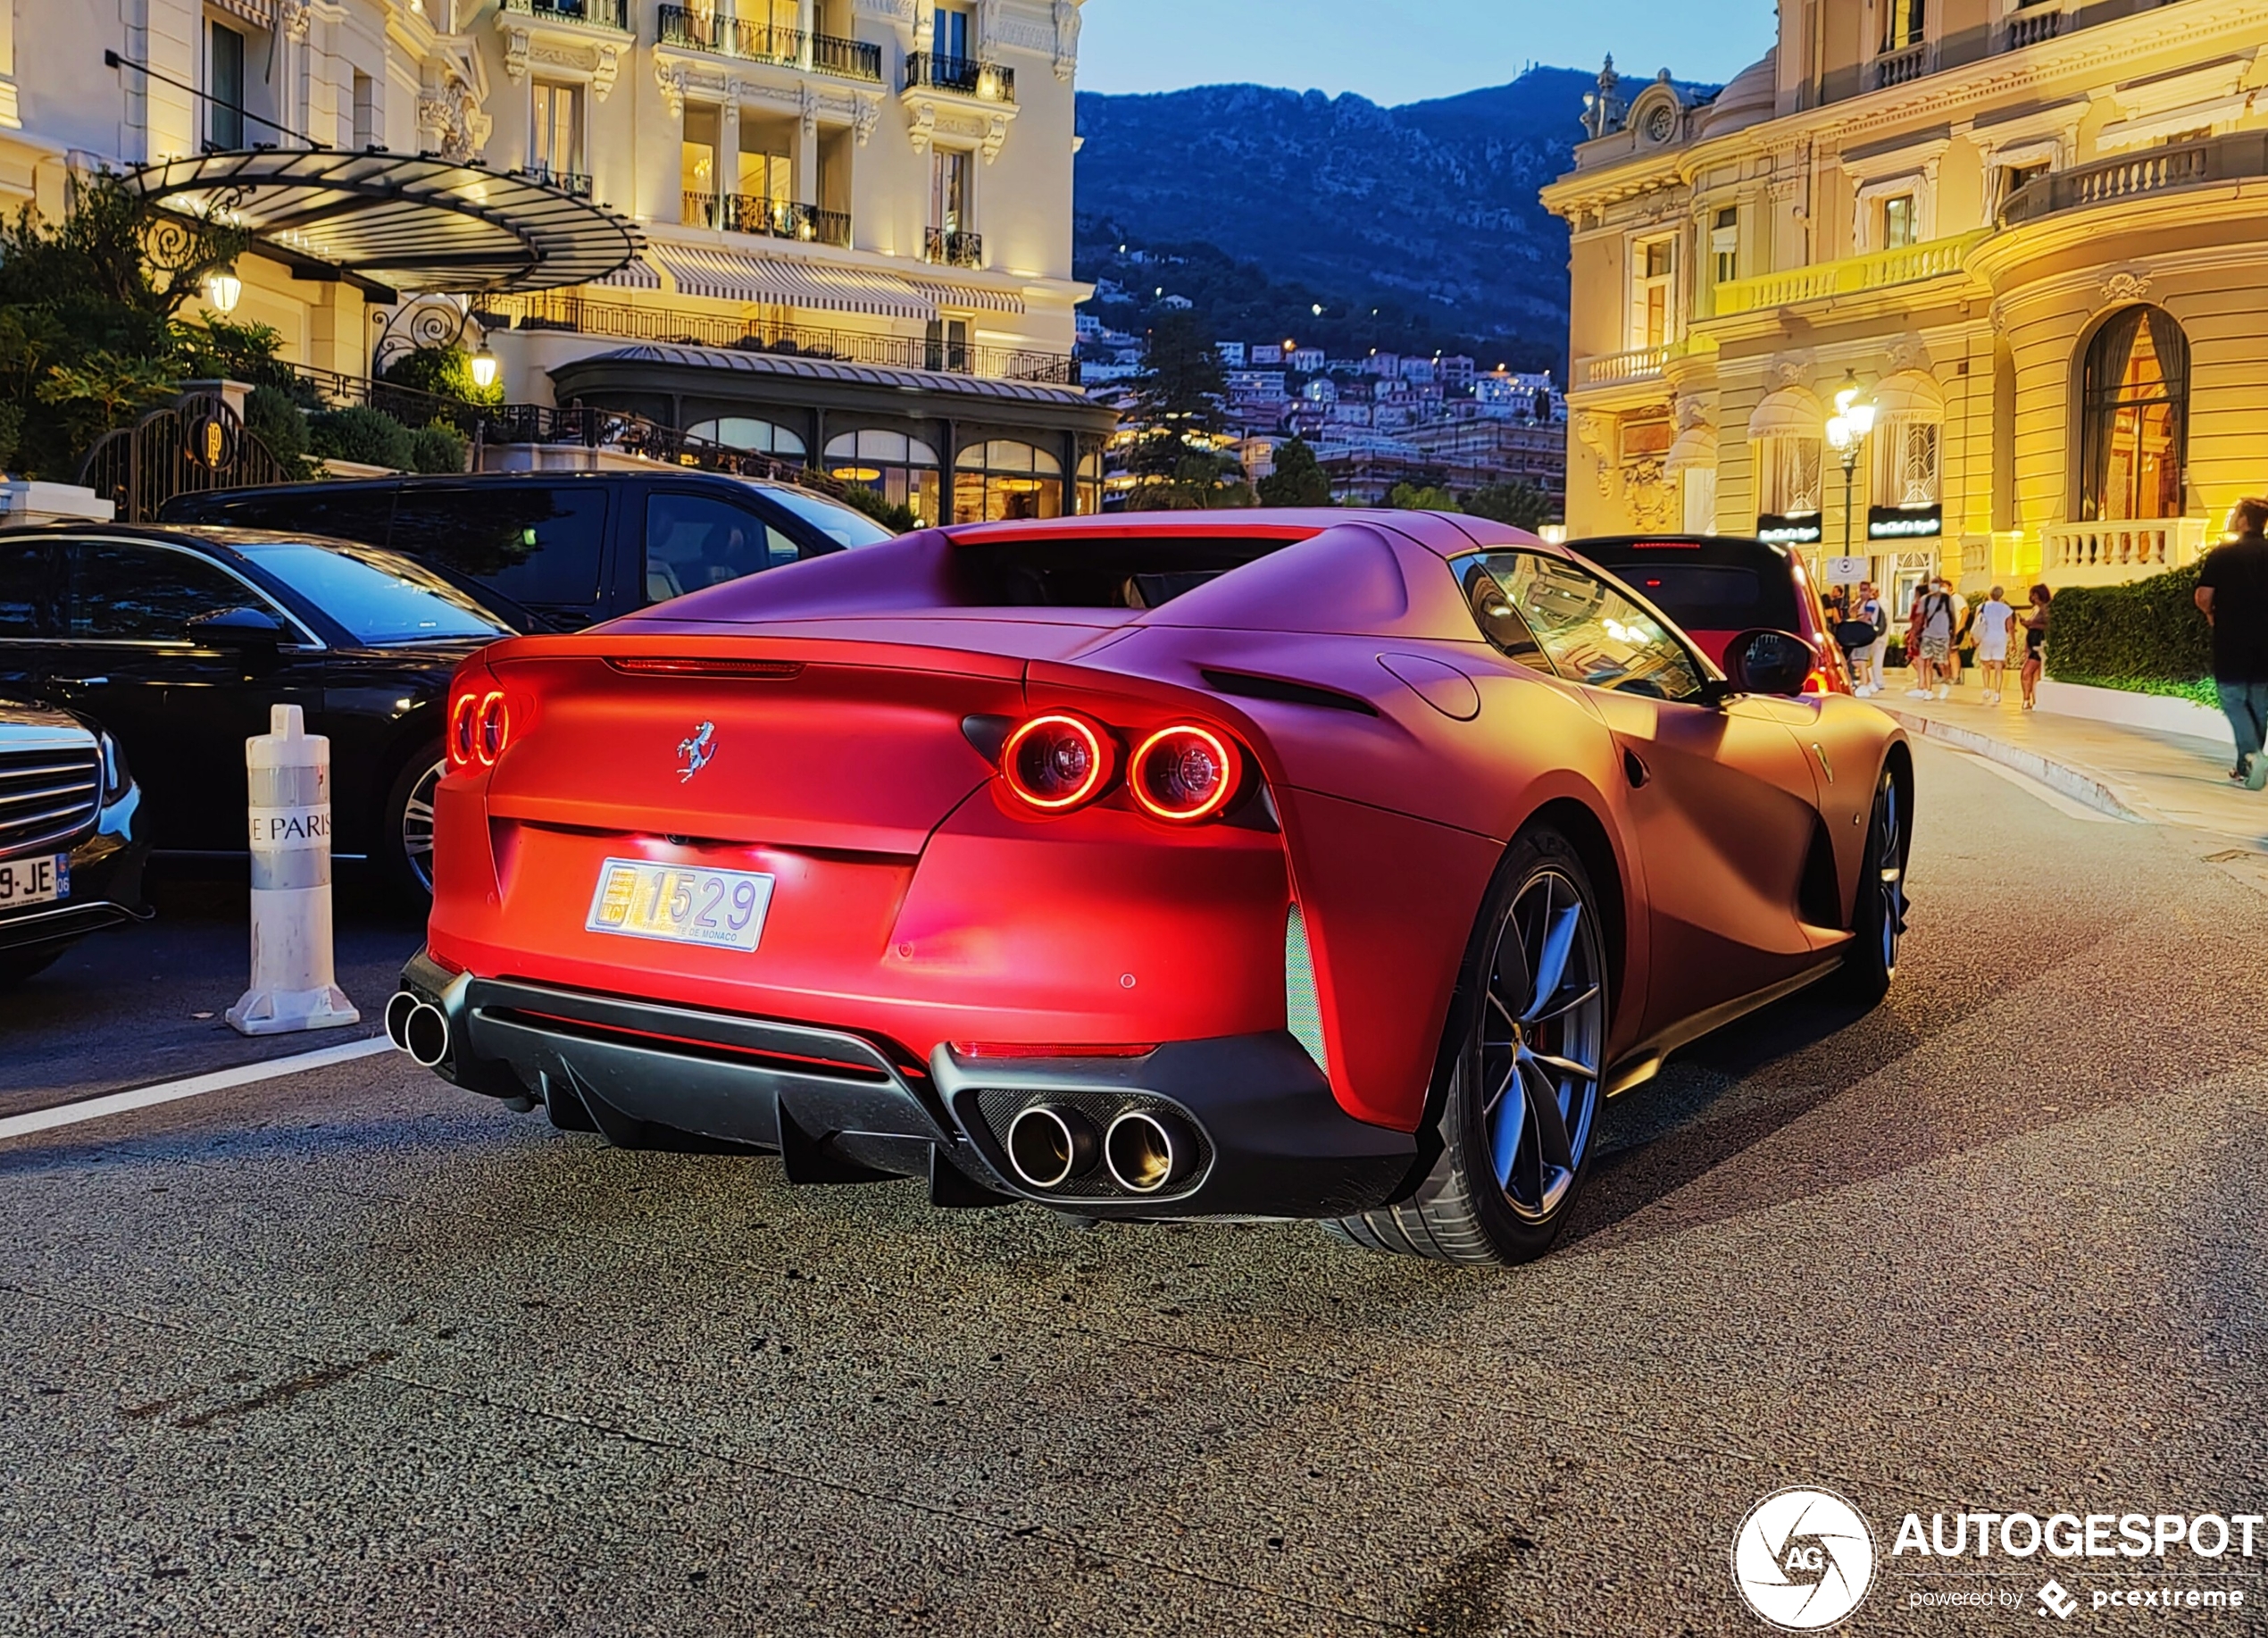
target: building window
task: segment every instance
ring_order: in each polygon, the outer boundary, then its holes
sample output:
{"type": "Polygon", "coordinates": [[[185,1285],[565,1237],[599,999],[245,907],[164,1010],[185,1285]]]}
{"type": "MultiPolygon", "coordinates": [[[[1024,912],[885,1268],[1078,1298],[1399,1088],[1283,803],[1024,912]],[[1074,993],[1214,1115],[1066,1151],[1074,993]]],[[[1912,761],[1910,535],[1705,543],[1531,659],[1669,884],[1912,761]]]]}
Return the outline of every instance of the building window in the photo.
{"type": "Polygon", "coordinates": [[[1092,515],[1101,513],[1105,475],[1105,462],[1101,451],[1092,451],[1081,456],[1078,467],[1077,497],[1076,512],[1080,515],[1092,515]]]}
{"type": "Polygon", "coordinates": [[[1884,11],[1885,25],[1881,49],[1887,53],[1922,44],[1925,37],[1925,0],[1889,0],[1884,11]]]}
{"type": "Polygon", "coordinates": [[[802,437],[769,421],[747,417],[729,416],[694,422],[686,428],[686,435],[738,449],[801,461],[806,453],[806,444],[802,437]]]}
{"type": "Polygon", "coordinates": [[[1941,438],[1939,423],[1916,416],[1886,416],[1877,427],[1872,440],[1871,505],[1889,508],[1928,507],[1939,504],[1941,438]]]}
{"type": "Polygon", "coordinates": [[[1723,208],[1715,212],[1711,241],[1714,264],[1714,282],[1721,285],[1733,281],[1739,277],[1738,259],[1739,214],[1737,208],[1723,208]]]}
{"type": "Polygon", "coordinates": [[[1642,348],[1661,347],[1672,338],[1672,305],[1675,263],[1675,239],[1665,238],[1639,243],[1633,248],[1633,284],[1631,302],[1631,347],[1642,348]]]}
{"type": "Polygon", "coordinates": [[[1881,247],[1887,250],[1905,248],[1920,242],[1916,196],[1910,193],[1886,197],[1881,204],[1881,247]]]}
{"type": "Polygon", "coordinates": [[[210,148],[238,151],[245,147],[245,37],[239,31],[218,21],[209,21],[207,138],[210,148]]]}
{"type": "Polygon", "coordinates": [[[971,155],[963,150],[935,148],[932,154],[932,196],[930,226],[952,236],[971,230],[970,205],[971,155]]]}
{"type": "Polygon", "coordinates": [[[579,175],[584,171],[580,87],[537,81],[532,91],[533,115],[530,146],[530,167],[547,177],[579,175]]]}
{"type": "Polygon", "coordinates": [[[1774,436],[1762,439],[1755,445],[1759,493],[1758,512],[1763,514],[1781,517],[1817,514],[1821,510],[1822,471],[1822,443],[1817,438],[1774,436]]]}
{"type": "Polygon", "coordinates": [[[718,220],[718,181],[717,161],[720,121],[718,109],[686,106],[681,143],[681,221],[713,227],[718,220]]]}
{"type": "Polygon", "coordinates": [[[891,504],[906,506],[922,527],[940,522],[940,466],[935,448],[926,441],[896,431],[871,429],[836,436],[826,446],[825,466],[830,475],[845,483],[860,483],[878,492],[891,504]]]}
{"type": "Polygon", "coordinates": [[[954,486],[955,521],[963,522],[1057,517],[1063,514],[1063,495],[1060,461],[1046,452],[1021,441],[996,439],[964,448],[958,458],[954,486]]]}
{"type": "Polygon", "coordinates": [[[955,61],[966,59],[971,55],[971,14],[965,10],[939,5],[933,14],[932,51],[937,57],[955,61]]]}
{"type": "Polygon", "coordinates": [[[2119,313],[2100,330],[2088,347],[2083,370],[2080,516],[2082,521],[2167,518],[2182,515],[2189,347],[2180,324],[2161,307],[2136,305],[2119,313]]]}
{"type": "Polygon", "coordinates": [[[379,143],[378,113],[375,97],[375,82],[370,75],[356,71],[352,79],[352,146],[360,150],[379,143]]]}

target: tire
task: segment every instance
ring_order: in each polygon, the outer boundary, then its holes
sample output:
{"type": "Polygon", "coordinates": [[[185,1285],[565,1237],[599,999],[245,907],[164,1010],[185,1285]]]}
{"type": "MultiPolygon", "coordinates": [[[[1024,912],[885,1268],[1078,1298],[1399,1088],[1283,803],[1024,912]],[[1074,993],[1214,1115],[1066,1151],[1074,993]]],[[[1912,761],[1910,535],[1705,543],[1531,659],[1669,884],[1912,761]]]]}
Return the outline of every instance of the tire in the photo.
{"type": "Polygon", "coordinates": [[[1327,1232],[1354,1245],[1460,1264],[1509,1265],[1530,1261],[1550,1249],[1581,1191],[1602,1099],[1601,1074],[1610,1014],[1605,950],[1594,890],[1576,852],[1556,832],[1540,827],[1515,840],[1499,865],[1475,930],[1444,1042],[1445,1075],[1437,1087],[1438,1157],[1409,1200],[1324,1224],[1327,1232]]]}
{"type": "Polygon", "coordinates": [[[1895,977],[1909,903],[1905,889],[1905,871],[1911,840],[1910,799],[1887,766],[1878,777],[1852,919],[1853,937],[1839,975],[1839,990],[1847,999],[1871,1007],[1885,997],[1895,977]]]}
{"type": "Polygon", "coordinates": [[[432,793],[444,766],[440,745],[423,747],[409,757],[392,781],[381,812],[374,853],[388,887],[407,905],[421,909],[429,905],[432,895],[432,793]]]}

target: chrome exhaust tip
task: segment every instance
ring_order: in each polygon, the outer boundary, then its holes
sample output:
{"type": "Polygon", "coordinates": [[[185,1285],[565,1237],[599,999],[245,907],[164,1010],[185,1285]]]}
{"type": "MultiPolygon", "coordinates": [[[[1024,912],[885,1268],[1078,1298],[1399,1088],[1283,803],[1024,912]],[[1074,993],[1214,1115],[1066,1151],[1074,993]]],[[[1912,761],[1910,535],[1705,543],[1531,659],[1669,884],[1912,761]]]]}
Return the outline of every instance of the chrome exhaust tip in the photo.
{"type": "Polygon", "coordinates": [[[388,1040],[395,1048],[406,1053],[409,1049],[406,1032],[407,1022],[411,1014],[420,1003],[417,996],[406,990],[398,991],[390,998],[384,1009],[383,1019],[385,1032],[388,1040]]]}
{"type": "Polygon", "coordinates": [[[1055,1188],[1094,1169],[1099,1144],[1093,1124],[1079,1112],[1039,1105],[1022,1109],[1011,1122],[1006,1135],[1006,1150],[1012,1167],[1020,1180],[1038,1191],[1055,1188]]]}
{"type": "Polygon", "coordinates": [[[427,1002],[417,1001],[403,1021],[402,1047],[422,1067],[436,1068],[449,1057],[451,1041],[448,1020],[440,1009],[427,1002]]]}
{"type": "Polygon", "coordinates": [[[1111,1177],[1131,1194],[1145,1195],[1155,1193],[1188,1176],[1197,1157],[1194,1134],[1178,1119],[1134,1108],[1122,1113],[1111,1122],[1104,1143],[1105,1159],[1111,1177]]]}

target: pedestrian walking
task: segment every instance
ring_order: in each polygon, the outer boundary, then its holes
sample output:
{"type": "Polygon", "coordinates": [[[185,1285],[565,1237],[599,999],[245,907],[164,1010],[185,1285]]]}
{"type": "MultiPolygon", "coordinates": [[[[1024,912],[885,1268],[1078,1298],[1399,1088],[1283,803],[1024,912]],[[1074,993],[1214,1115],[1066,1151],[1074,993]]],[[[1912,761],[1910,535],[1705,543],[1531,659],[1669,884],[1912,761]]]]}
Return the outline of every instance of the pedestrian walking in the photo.
{"type": "Polygon", "coordinates": [[[2015,620],[2014,609],[2005,601],[2001,586],[1992,586],[1988,599],[1972,612],[1972,622],[1976,641],[1976,656],[1982,675],[1982,703],[1994,706],[2000,704],[2010,635],[2015,620]]]}
{"type": "Polygon", "coordinates": [[[1888,645],[1889,623],[1888,605],[1872,583],[1862,584],[1859,608],[1860,617],[1872,622],[1876,634],[1866,654],[1868,685],[1864,691],[1870,696],[1880,693],[1884,685],[1884,664],[1888,645]]]}
{"type": "Polygon", "coordinates": [[[2268,498],[2246,498],[2232,507],[2227,527],[2231,539],[2208,554],[2202,565],[2194,601],[2211,624],[2214,671],[2217,692],[2235,740],[2237,759],[2230,776],[2255,791],[2268,786],[2268,756],[2263,756],[2264,740],[2268,739],[2268,539],[2264,539],[2264,527],[2268,527],[2268,498]]]}
{"type": "Polygon", "coordinates": [[[1947,666],[1946,680],[1950,687],[1959,687],[1963,682],[1964,646],[1970,641],[1974,613],[1969,602],[1947,579],[1939,582],[1952,601],[1952,632],[1947,666]]]}
{"type": "Polygon", "coordinates": [[[2036,689],[2044,667],[2045,650],[2051,619],[2052,590],[2045,584],[2036,584],[2030,588],[2028,610],[2022,620],[2025,647],[2020,673],[2021,708],[2027,711],[2036,709],[2036,689]]]}
{"type": "Polygon", "coordinates": [[[1945,580],[1934,581],[1916,601],[1912,626],[1913,640],[1919,651],[1914,662],[1916,686],[1908,691],[1911,698],[1945,699],[1949,695],[1949,663],[1954,629],[1955,611],[1952,595],[1945,580]]]}

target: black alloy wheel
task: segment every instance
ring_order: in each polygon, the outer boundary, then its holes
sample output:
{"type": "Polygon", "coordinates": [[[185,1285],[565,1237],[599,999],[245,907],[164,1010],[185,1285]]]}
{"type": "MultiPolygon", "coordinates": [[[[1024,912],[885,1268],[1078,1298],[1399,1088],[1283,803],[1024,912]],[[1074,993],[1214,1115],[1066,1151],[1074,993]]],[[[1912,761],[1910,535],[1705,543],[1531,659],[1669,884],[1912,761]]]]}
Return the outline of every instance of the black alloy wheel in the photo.
{"type": "Polygon", "coordinates": [[[1852,916],[1852,937],[1842,971],[1843,989],[1850,999],[1870,1006],[1882,999],[1895,978],[1910,904],[1905,874],[1910,847],[1909,799],[1894,773],[1886,767],[1878,779],[1852,916]]]}

